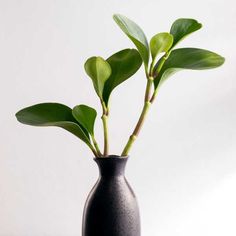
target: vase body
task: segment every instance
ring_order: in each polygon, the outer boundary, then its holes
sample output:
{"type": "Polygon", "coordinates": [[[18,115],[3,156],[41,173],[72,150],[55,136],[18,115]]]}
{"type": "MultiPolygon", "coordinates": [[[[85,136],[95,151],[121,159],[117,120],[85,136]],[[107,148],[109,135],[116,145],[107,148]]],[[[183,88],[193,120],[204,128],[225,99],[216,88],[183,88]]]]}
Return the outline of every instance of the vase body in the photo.
{"type": "Polygon", "coordinates": [[[140,236],[140,219],[137,201],[134,193],[124,175],[125,166],[128,158],[116,156],[112,156],[104,158],[94,158],[99,168],[99,178],[90,193],[85,204],[83,217],[82,236],[140,236]]]}

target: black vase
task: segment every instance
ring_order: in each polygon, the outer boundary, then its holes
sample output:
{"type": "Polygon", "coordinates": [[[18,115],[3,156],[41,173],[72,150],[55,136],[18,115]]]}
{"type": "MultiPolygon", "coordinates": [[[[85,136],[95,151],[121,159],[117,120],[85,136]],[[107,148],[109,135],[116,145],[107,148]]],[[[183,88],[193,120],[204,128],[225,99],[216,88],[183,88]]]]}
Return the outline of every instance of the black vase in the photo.
{"type": "Polygon", "coordinates": [[[89,195],[86,202],[84,210],[83,219],[82,236],[140,236],[140,220],[138,204],[134,193],[124,175],[125,168],[128,158],[121,157],[113,155],[105,158],[94,158],[99,168],[99,178],[89,195]]]}

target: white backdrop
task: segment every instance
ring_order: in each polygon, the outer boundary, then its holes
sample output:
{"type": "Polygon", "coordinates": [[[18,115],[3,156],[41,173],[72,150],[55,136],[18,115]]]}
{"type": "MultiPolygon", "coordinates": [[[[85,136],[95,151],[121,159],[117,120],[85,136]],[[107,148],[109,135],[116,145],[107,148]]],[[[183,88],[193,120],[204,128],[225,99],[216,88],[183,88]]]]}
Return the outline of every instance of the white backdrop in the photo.
{"type": "MultiPolygon", "coordinates": [[[[203,23],[203,29],[187,38],[178,46],[189,46],[205,48],[223,55],[226,59],[225,65],[215,70],[203,71],[186,71],[180,72],[162,86],[158,98],[152,108],[143,130],[132,151],[127,168],[127,177],[138,197],[142,219],[142,236],[223,236],[236,236],[236,202],[236,80],[236,48],[236,5],[234,0],[163,1],[147,0],[112,1],[50,0],[0,0],[0,104],[1,108],[0,157],[0,236],[80,236],[83,206],[87,195],[97,178],[98,172],[90,152],[76,137],[58,128],[35,128],[17,123],[14,115],[20,108],[41,102],[59,102],[72,106],[83,103],[94,107],[101,113],[99,102],[93,90],[91,80],[85,75],[83,64],[88,57],[95,55],[106,57],[121,49],[134,47],[127,37],[123,34],[112,19],[112,13],[121,13],[136,21],[144,30],[149,38],[158,32],[168,31],[172,22],[179,17],[192,17],[203,23]]],[[[136,76],[115,90],[111,102],[110,133],[112,153],[119,154],[136,122],[142,105],[145,83],[144,73],[141,69],[136,76]]],[[[102,145],[101,122],[98,118],[96,132],[99,141],[102,145]]]]}

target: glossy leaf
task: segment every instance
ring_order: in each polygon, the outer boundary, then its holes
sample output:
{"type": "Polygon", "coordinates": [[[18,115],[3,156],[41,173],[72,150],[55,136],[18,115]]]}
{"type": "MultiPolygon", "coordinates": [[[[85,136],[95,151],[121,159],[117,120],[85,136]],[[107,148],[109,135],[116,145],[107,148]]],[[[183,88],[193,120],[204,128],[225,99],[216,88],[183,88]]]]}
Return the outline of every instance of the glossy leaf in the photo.
{"type": "Polygon", "coordinates": [[[171,75],[176,72],[182,69],[201,70],[210,69],[215,68],[221,66],[224,62],[225,59],[219,55],[213,52],[207,50],[194,48],[181,48],[179,49],[173,50],[163,66],[160,72],[157,76],[154,81],[155,87],[156,88],[171,75]]]}
{"type": "Polygon", "coordinates": [[[171,27],[170,32],[173,36],[174,37],[174,41],[172,47],[174,47],[177,43],[183,39],[188,35],[198,30],[202,27],[202,24],[193,19],[183,18],[179,18],[181,19],[178,19],[173,23],[171,27]]]}
{"type": "Polygon", "coordinates": [[[150,42],[150,47],[153,61],[154,59],[155,61],[156,56],[161,53],[164,52],[168,52],[168,51],[171,47],[173,43],[173,36],[169,33],[163,32],[165,33],[159,33],[152,37],[151,41],[150,42]]]}
{"type": "Polygon", "coordinates": [[[148,42],[145,35],[143,31],[136,23],[124,16],[119,14],[116,14],[112,17],[121,29],[132,41],[136,46],[141,56],[146,67],[148,66],[149,56],[149,47],[148,42]]]}
{"type": "Polygon", "coordinates": [[[78,137],[88,145],[91,146],[90,142],[89,135],[86,130],[85,130],[77,123],[72,114],[72,109],[62,104],[56,103],[42,103],[40,104],[34,105],[23,109],[16,113],[16,117],[18,121],[24,124],[35,126],[56,126],[64,129],[70,132],[78,137]]]}
{"type": "Polygon", "coordinates": [[[98,96],[102,99],[103,91],[106,80],[109,78],[112,72],[109,63],[102,58],[100,57],[90,57],[85,63],[85,70],[89,77],[92,79],[95,90],[98,96]]]}
{"type": "Polygon", "coordinates": [[[134,74],[135,74],[142,64],[142,60],[138,51],[134,49],[124,49],[114,54],[107,59],[107,61],[110,65],[112,70],[112,73],[108,80],[106,81],[103,94],[103,99],[106,105],[108,105],[108,102],[110,95],[114,88],[129,78],[134,74]]]}
{"type": "Polygon", "coordinates": [[[88,106],[84,105],[78,105],[73,108],[72,113],[74,117],[80,125],[86,129],[88,133],[90,133],[93,137],[94,133],[94,125],[97,114],[96,110],[88,106]]]}

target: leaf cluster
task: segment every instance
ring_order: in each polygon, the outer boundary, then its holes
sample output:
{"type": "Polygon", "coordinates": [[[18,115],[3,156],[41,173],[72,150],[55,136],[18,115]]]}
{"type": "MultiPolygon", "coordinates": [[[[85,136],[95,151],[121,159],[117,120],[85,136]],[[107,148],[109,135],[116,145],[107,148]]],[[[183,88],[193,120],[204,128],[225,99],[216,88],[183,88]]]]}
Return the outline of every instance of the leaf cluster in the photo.
{"type": "MultiPolygon", "coordinates": [[[[24,124],[36,126],[56,126],[64,129],[70,132],[87,144],[96,157],[99,157],[108,155],[108,139],[107,120],[109,113],[109,100],[112,93],[116,87],[130,78],[138,71],[142,64],[144,64],[146,79],[148,80],[146,89],[145,102],[152,103],[161,84],[174,73],[183,69],[199,70],[210,69],[218,67],[224,63],[224,58],[213,52],[204,49],[194,48],[176,48],[179,42],[202,27],[202,24],[193,19],[182,18],[175,21],[172,25],[169,32],[162,32],[154,35],[149,43],[142,29],[136,23],[124,16],[116,13],[113,17],[115,21],[120,28],[134,44],[137,49],[125,49],[115,53],[106,59],[99,56],[90,57],[85,63],[84,68],[91,80],[95,91],[101,103],[103,112],[102,116],[104,127],[104,153],[100,151],[99,146],[95,138],[94,129],[97,113],[95,109],[86,105],[77,105],[72,109],[63,104],[55,103],[43,103],[25,108],[16,113],[17,120],[24,124]],[[153,92],[150,98],[151,91],[151,87],[153,92]]],[[[140,126],[146,114],[142,113],[135,131],[135,133],[140,126]]],[[[144,107],[145,112],[148,110],[144,107]]]]}

